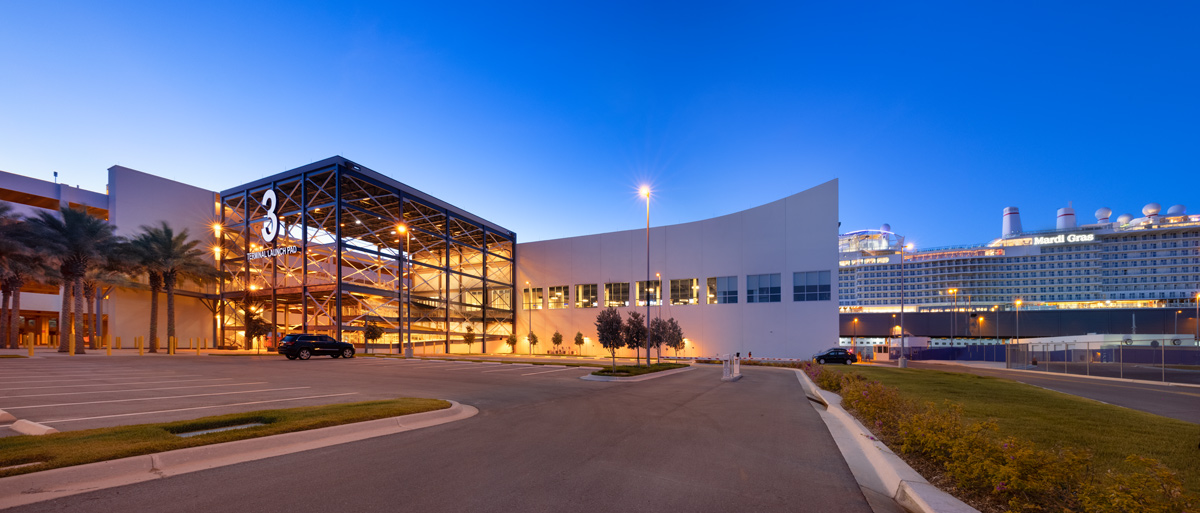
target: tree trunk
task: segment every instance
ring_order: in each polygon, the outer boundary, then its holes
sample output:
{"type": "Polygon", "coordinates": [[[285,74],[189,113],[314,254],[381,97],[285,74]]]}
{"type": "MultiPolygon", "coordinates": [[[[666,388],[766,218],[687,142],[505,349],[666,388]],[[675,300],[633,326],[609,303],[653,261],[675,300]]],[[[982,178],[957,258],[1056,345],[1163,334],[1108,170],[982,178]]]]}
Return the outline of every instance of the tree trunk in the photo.
{"type": "Polygon", "coordinates": [[[87,339],[89,349],[96,350],[97,346],[95,333],[93,327],[94,326],[95,312],[93,299],[95,291],[95,285],[85,282],[83,289],[83,295],[81,299],[86,300],[87,316],[84,320],[85,324],[84,332],[87,339]]]}
{"type": "Polygon", "coordinates": [[[164,273],[163,282],[167,300],[167,340],[169,341],[176,337],[174,292],[176,279],[174,273],[164,273]]]}
{"type": "MultiPolygon", "coordinates": [[[[7,285],[0,288],[0,347],[7,347],[12,348],[8,340],[10,317],[10,310],[9,306],[10,302],[11,290],[7,285]]],[[[19,291],[17,295],[19,296],[19,291]]]]}
{"type": "Polygon", "coordinates": [[[20,290],[23,285],[23,281],[16,281],[12,287],[13,292],[9,320],[10,321],[9,328],[9,347],[12,349],[20,349],[19,329],[22,325],[20,313],[20,290]]]}
{"type": "Polygon", "coordinates": [[[151,303],[149,332],[149,352],[156,353],[158,348],[157,330],[158,326],[158,294],[161,283],[161,277],[152,273],[149,277],[151,292],[151,303]]]}
{"type": "Polygon", "coordinates": [[[86,354],[86,349],[84,345],[83,320],[83,283],[82,276],[77,276],[73,287],[74,299],[74,314],[73,326],[76,354],[86,354]]]}
{"type": "Polygon", "coordinates": [[[71,340],[69,327],[71,322],[71,315],[70,300],[72,293],[71,281],[64,279],[62,286],[62,297],[60,315],[58,323],[58,339],[59,345],[58,352],[64,353],[69,352],[69,344],[71,340]]]}

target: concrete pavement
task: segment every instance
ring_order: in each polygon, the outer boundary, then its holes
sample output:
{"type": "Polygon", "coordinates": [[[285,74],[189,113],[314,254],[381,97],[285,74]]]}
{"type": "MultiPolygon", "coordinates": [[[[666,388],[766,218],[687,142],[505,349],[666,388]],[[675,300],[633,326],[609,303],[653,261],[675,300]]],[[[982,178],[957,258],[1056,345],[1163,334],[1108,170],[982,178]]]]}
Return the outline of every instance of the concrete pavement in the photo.
{"type": "MultiPolygon", "coordinates": [[[[439,397],[477,406],[480,415],[456,423],[110,489],[20,507],[13,511],[117,511],[149,508],[162,512],[240,509],[267,512],[409,510],[426,511],[604,511],[624,509],[643,511],[871,511],[823,422],[809,405],[792,370],[745,367],[739,383],[721,383],[719,369],[705,368],[635,384],[587,382],[576,378],[591,369],[539,374],[519,370],[496,372],[498,365],[450,363],[445,366],[382,362],[350,367],[282,361],[254,367],[265,379],[276,380],[281,374],[302,373],[311,383],[349,381],[368,395],[439,397]]],[[[221,362],[216,370],[248,363],[221,362]]]]}

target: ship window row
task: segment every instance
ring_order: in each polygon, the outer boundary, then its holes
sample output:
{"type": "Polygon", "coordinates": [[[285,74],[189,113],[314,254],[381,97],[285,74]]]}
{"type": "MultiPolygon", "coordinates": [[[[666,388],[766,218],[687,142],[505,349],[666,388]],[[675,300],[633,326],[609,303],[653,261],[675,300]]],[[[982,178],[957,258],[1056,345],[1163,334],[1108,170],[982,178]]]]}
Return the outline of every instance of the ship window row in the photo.
{"type": "MultiPolygon", "coordinates": [[[[578,284],[574,286],[575,308],[596,308],[601,305],[600,294],[603,293],[603,307],[658,306],[669,299],[671,305],[692,305],[701,304],[700,279],[669,279],[669,289],[662,291],[662,281],[638,281],[633,283],[621,282],[601,284],[578,284]],[[630,302],[631,294],[636,290],[636,301],[630,302]]],[[[827,301],[832,299],[831,271],[806,271],[793,273],[793,301],[799,302],[816,301],[827,301]]],[[[571,304],[571,286],[562,285],[546,287],[528,287],[523,289],[524,304],[526,309],[539,310],[545,306],[549,309],[565,309],[571,304]]],[[[746,275],[746,303],[782,303],[782,274],[746,275]]],[[[740,293],[738,276],[710,277],[705,282],[706,294],[703,304],[738,304],[740,293]]]]}

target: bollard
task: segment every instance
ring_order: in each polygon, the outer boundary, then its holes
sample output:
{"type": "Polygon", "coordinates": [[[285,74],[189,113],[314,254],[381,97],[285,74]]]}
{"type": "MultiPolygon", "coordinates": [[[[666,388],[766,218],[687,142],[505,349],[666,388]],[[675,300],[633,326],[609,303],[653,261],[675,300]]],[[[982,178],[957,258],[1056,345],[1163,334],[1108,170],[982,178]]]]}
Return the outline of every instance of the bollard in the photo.
{"type": "Polygon", "coordinates": [[[208,348],[208,341],[207,337],[202,338],[203,342],[202,346],[206,348],[208,348]]]}
{"type": "Polygon", "coordinates": [[[74,356],[75,354],[76,347],[75,346],[75,342],[72,337],[68,337],[68,340],[69,356],[74,356]]]}
{"type": "Polygon", "coordinates": [[[106,356],[112,356],[112,347],[110,343],[109,336],[105,334],[102,338],[102,342],[106,348],[106,356]]]}
{"type": "Polygon", "coordinates": [[[30,335],[29,333],[28,342],[28,355],[31,357],[35,356],[34,355],[34,338],[31,333],[30,335]]]}
{"type": "Polygon", "coordinates": [[[198,357],[201,354],[200,349],[200,345],[198,342],[199,339],[192,339],[193,341],[193,347],[195,348],[195,352],[198,357]]]}
{"type": "Polygon", "coordinates": [[[135,338],[135,342],[138,351],[138,355],[141,356],[144,354],[143,345],[143,337],[139,336],[135,338]]]}
{"type": "Polygon", "coordinates": [[[116,349],[120,350],[121,348],[121,337],[115,337],[115,341],[116,349]]]}
{"type": "Polygon", "coordinates": [[[173,355],[177,354],[177,338],[172,336],[173,337],[169,337],[170,348],[170,352],[169,354],[173,355]]]}

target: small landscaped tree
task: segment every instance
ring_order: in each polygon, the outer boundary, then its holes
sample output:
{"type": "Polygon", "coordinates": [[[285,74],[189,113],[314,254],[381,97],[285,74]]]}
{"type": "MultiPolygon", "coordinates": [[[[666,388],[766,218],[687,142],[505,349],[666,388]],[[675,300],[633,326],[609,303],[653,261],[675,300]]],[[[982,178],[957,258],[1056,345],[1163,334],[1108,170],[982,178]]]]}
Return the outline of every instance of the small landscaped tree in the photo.
{"type": "Polygon", "coordinates": [[[383,336],[384,332],[383,328],[376,324],[372,323],[368,323],[364,330],[364,338],[366,342],[364,345],[364,353],[368,349],[366,345],[379,339],[383,336]]]}
{"type": "Polygon", "coordinates": [[[472,349],[472,346],[475,340],[475,336],[474,329],[472,325],[467,325],[463,337],[463,342],[468,345],[468,353],[470,353],[472,349]]]}
{"type": "Polygon", "coordinates": [[[259,313],[251,311],[245,317],[244,335],[246,342],[249,347],[253,347],[253,342],[258,338],[269,334],[273,328],[273,325],[263,319],[259,313]]]}
{"type": "MultiPolygon", "coordinates": [[[[637,364],[640,365],[640,348],[646,347],[647,337],[647,329],[643,317],[639,312],[631,311],[625,323],[623,333],[626,346],[633,349],[638,353],[637,364]]],[[[647,365],[649,365],[649,356],[647,353],[647,365]]]]}
{"type": "MultiPolygon", "coordinates": [[[[651,319],[648,343],[648,347],[654,348],[658,351],[659,361],[661,360],[661,347],[664,343],[669,329],[667,321],[660,318],[651,319]]],[[[650,353],[648,349],[647,354],[648,361],[650,353]]]]}
{"type": "Polygon", "coordinates": [[[574,342],[577,347],[578,345],[578,353],[582,356],[582,348],[585,342],[584,337],[581,332],[577,332],[576,337],[575,335],[574,342]]]}
{"type": "Polygon", "coordinates": [[[667,332],[664,343],[670,348],[674,350],[677,358],[679,350],[683,348],[684,344],[684,338],[682,330],[676,320],[672,317],[667,320],[667,332]]]}
{"type": "Polygon", "coordinates": [[[529,347],[530,355],[532,355],[533,347],[538,344],[539,340],[536,334],[532,331],[530,331],[527,336],[527,339],[529,343],[529,347]]]}
{"type": "MultiPolygon", "coordinates": [[[[614,308],[610,307],[598,314],[595,324],[597,329],[597,337],[599,342],[605,349],[609,350],[612,360],[613,372],[615,372],[615,351],[625,346],[623,331],[623,325],[621,317],[618,311],[614,308]]],[[[581,335],[577,335],[577,340],[581,339],[581,335]]]]}
{"type": "Polygon", "coordinates": [[[517,338],[514,332],[508,336],[505,340],[506,344],[510,347],[511,352],[515,353],[515,347],[517,343],[517,338]]]}
{"type": "Polygon", "coordinates": [[[551,341],[556,350],[559,349],[563,341],[563,336],[557,329],[552,336],[551,341]]]}

